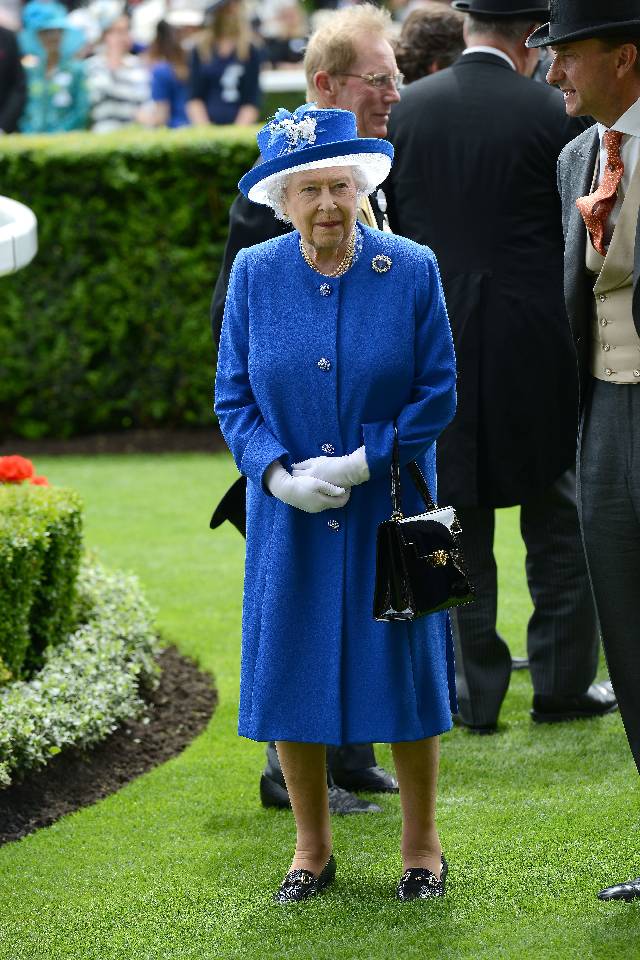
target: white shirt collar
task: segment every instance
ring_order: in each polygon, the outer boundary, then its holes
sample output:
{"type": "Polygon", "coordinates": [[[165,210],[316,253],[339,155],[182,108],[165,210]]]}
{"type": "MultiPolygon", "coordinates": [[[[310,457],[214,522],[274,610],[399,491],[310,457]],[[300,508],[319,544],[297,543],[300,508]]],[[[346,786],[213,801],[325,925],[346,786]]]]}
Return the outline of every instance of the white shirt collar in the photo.
{"type": "Polygon", "coordinates": [[[615,130],[627,135],[640,138],[640,98],[609,128],[598,122],[598,131],[601,142],[603,136],[607,129],[615,130]]]}
{"type": "Polygon", "coordinates": [[[499,57],[505,60],[510,65],[513,70],[517,72],[516,66],[513,60],[503,51],[493,47],[484,45],[474,45],[468,47],[463,51],[463,55],[473,53],[478,53],[478,52],[491,54],[499,57]]]}

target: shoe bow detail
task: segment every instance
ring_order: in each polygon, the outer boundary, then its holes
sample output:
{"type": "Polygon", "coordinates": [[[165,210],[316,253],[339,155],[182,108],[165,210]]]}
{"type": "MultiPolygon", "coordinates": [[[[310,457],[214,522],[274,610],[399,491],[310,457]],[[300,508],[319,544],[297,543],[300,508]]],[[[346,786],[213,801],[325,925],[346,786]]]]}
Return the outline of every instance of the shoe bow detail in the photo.
{"type": "Polygon", "coordinates": [[[319,893],[334,880],[336,871],[335,859],[332,855],[319,876],[306,869],[297,869],[289,871],[285,877],[279,889],[274,895],[274,901],[281,904],[286,903],[299,902],[319,893]]]}

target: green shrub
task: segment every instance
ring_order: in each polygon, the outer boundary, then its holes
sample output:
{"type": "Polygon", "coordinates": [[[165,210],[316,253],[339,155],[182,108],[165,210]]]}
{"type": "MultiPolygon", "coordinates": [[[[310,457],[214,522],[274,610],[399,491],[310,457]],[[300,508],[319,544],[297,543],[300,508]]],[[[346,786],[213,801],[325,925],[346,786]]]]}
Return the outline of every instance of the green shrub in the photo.
{"type": "Polygon", "coordinates": [[[159,648],[150,610],[134,577],[108,571],[98,564],[87,562],[82,566],[78,579],[78,605],[82,613],[83,624],[61,644],[46,651],[44,668],[29,681],[16,681],[0,690],[0,786],[8,786],[14,777],[43,764],[67,746],[90,746],[103,739],[123,721],[137,715],[144,706],[139,696],[140,685],[154,685],[159,670],[154,658],[159,648]]]}
{"type": "Polygon", "coordinates": [[[0,137],[0,178],[2,193],[29,205],[38,217],[39,253],[30,266],[0,282],[0,437],[65,437],[83,433],[135,427],[211,424],[215,354],[210,333],[209,306],[227,233],[229,207],[236,194],[238,178],[252,165],[257,154],[254,129],[199,128],[174,131],[126,130],[107,135],[80,133],[42,137],[0,137]]]}
{"type": "MultiPolygon", "coordinates": [[[[82,539],[81,504],[78,495],[71,490],[38,486],[2,484],[0,488],[0,660],[13,677],[20,677],[27,664],[37,664],[47,646],[54,645],[67,635],[72,625],[75,589],[82,539]]],[[[0,671],[0,683],[7,674],[0,671]]]]}

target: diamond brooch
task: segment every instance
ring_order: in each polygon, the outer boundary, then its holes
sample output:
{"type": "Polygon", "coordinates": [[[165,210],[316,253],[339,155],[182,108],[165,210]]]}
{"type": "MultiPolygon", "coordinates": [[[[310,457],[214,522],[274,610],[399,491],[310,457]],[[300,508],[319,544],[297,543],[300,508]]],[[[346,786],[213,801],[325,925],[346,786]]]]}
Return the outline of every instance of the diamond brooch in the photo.
{"type": "Polygon", "coordinates": [[[377,254],[372,260],[371,266],[376,273],[385,273],[390,270],[392,263],[391,259],[387,255],[377,254]]]}

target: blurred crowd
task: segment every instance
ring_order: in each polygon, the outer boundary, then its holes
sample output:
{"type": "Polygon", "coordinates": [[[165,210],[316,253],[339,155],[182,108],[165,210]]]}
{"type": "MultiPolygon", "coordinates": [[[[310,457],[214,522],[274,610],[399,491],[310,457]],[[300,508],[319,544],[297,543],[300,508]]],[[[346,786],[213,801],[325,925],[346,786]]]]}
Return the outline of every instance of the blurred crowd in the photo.
{"type": "MultiPolygon", "coordinates": [[[[264,72],[296,68],[303,58],[307,37],[336,9],[357,4],[336,0],[151,0],[124,3],[119,0],[62,3],[57,0],[0,0],[0,133],[50,133],[86,129],[105,133],[130,124],[175,128],[187,125],[255,123],[260,114],[264,72]]],[[[448,0],[392,0],[384,4],[393,16],[397,61],[408,82],[449,65],[463,51],[462,16],[450,7],[448,0]]]]}

